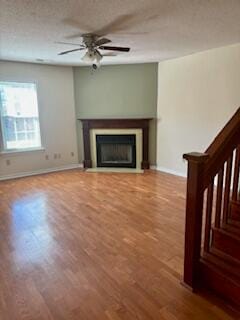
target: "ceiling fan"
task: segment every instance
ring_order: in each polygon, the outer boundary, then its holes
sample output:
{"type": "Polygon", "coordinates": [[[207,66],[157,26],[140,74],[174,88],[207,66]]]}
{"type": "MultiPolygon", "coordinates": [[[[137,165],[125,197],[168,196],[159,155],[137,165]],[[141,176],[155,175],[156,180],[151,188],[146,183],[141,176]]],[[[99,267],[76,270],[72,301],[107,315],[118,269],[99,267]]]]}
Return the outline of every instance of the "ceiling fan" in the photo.
{"type": "Polygon", "coordinates": [[[96,69],[100,66],[100,62],[104,56],[113,56],[117,55],[116,52],[129,52],[130,48],[129,47],[107,46],[105,45],[111,42],[111,40],[93,33],[87,33],[80,36],[83,38],[82,44],[66,43],[62,42],[58,42],[58,43],[65,44],[78,45],[79,47],[75,49],[64,51],[59,53],[59,55],[64,55],[73,52],[77,51],[86,50],[85,54],[82,58],[83,61],[87,63],[91,63],[93,68],[96,69]],[[108,51],[108,53],[103,53],[100,51],[108,51]],[[113,51],[114,52],[109,52],[109,51],[113,51]]]}

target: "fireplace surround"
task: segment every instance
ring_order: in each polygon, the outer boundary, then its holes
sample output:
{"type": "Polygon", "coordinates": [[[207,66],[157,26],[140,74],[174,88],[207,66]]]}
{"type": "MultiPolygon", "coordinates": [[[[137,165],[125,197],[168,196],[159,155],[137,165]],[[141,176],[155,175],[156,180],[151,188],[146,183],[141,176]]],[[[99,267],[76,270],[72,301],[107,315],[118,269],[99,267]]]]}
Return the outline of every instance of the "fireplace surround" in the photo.
{"type": "MultiPolygon", "coordinates": [[[[137,147],[136,153],[139,157],[139,153],[140,151],[141,163],[138,165],[143,169],[149,169],[148,149],[149,147],[149,121],[153,118],[146,118],[142,119],[79,119],[82,123],[83,131],[84,153],[84,167],[87,168],[98,167],[97,159],[92,159],[93,155],[91,151],[92,144],[95,143],[95,139],[97,140],[97,135],[102,135],[105,128],[106,130],[105,135],[121,135],[124,131],[124,135],[135,134],[138,142],[136,145],[139,145],[139,140],[141,140],[141,147],[137,147]],[[92,135],[95,129],[95,136],[94,141],[92,135]]],[[[96,150],[97,148],[97,142],[96,143],[96,150]]]]}

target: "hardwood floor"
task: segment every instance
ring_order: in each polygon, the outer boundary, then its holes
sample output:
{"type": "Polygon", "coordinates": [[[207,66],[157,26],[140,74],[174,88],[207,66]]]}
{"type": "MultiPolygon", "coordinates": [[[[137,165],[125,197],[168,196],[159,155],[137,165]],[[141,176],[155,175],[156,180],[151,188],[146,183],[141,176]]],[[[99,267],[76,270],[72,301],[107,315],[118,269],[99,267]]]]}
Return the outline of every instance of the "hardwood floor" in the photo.
{"type": "Polygon", "coordinates": [[[77,170],[68,171],[2,182],[0,184],[0,320],[114,320],[127,319],[199,320],[238,319],[235,313],[221,309],[221,304],[206,299],[189,291],[180,284],[183,262],[185,179],[157,172],[148,172],[144,174],[120,174],[88,173],[77,170]]]}

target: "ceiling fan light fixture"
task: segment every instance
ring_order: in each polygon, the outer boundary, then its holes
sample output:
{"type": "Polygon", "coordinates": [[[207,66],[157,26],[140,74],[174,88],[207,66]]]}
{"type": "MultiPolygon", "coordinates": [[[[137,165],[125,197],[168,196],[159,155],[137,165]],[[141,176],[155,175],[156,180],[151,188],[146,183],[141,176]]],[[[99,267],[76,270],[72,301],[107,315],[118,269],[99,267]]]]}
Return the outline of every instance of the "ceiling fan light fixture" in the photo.
{"type": "Polygon", "coordinates": [[[93,63],[95,59],[95,57],[94,53],[88,50],[84,56],[82,58],[83,61],[87,63],[93,63]]]}
{"type": "Polygon", "coordinates": [[[102,59],[102,55],[100,54],[101,53],[96,50],[95,52],[95,56],[97,64],[100,64],[100,62],[102,59]]]}
{"type": "Polygon", "coordinates": [[[84,56],[82,58],[83,61],[87,63],[92,64],[96,66],[96,68],[99,68],[100,67],[100,63],[102,59],[102,57],[101,53],[97,50],[92,51],[88,50],[84,56]]]}

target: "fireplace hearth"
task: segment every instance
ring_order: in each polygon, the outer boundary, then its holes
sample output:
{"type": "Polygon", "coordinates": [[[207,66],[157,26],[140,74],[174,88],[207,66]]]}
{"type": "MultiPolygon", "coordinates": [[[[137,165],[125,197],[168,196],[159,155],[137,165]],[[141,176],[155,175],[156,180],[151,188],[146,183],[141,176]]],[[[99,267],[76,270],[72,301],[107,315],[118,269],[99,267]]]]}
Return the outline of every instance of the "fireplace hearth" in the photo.
{"type": "Polygon", "coordinates": [[[136,135],[120,135],[114,134],[116,135],[96,135],[97,159],[97,167],[107,167],[136,168],[136,135]]]}

